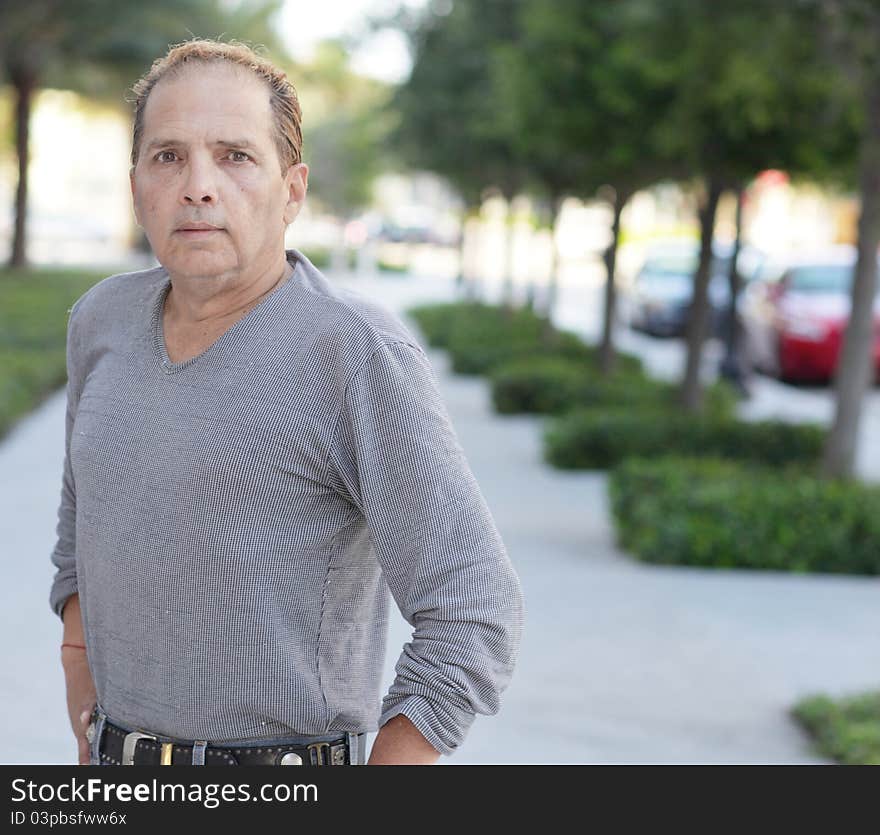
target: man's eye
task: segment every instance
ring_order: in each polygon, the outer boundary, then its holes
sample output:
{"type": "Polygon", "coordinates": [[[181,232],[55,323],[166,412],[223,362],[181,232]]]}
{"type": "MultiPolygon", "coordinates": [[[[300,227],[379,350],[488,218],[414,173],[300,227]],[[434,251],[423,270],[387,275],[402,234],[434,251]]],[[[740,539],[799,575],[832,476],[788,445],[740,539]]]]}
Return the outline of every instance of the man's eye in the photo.
{"type": "Polygon", "coordinates": [[[238,151],[231,151],[230,154],[233,158],[233,161],[242,162],[246,161],[250,159],[249,155],[244,152],[238,151]]]}
{"type": "Polygon", "coordinates": [[[155,159],[161,162],[171,161],[164,158],[166,154],[167,155],[176,156],[174,152],[166,150],[167,151],[161,151],[156,155],[155,159]]]}

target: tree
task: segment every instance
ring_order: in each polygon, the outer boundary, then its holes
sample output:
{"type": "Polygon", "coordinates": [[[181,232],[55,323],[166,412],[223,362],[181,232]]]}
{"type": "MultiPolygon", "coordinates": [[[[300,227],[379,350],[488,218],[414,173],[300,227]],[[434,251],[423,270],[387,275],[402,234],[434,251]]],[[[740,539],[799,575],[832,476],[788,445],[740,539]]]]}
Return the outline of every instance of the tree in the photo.
{"type": "Polygon", "coordinates": [[[566,194],[591,199],[598,193],[609,202],[612,211],[611,242],[602,256],[606,269],[603,327],[600,349],[601,367],[608,374],[616,362],[613,336],[616,317],[616,259],[623,210],[634,192],[675,171],[676,159],[663,156],[655,138],[655,128],[662,120],[674,93],[673,78],[652,60],[644,45],[652,36],[656,10],[640,0],[597,0],[588,4],[575,0],[559,0],[551,4],[525,3],[520,6],[520,40],[496,48],[495,77],[508,134],[520,157],[527,162],[531,181],[558,206],[566,194]]]}
{"type": "MultiPolygon", "coordinates": [[[[303,85],[314,106],[313,125],[307,134],[306,148],[316,148],[314,156],[308,158],[310,194],[343,223],[371,201],[373,180],[386,163],[384,145],[391,123],[385,104],[391,92],[384,83],[355,75],[348,66],[348,55],[341,42],[329,40],[321,44],[313,61],[299,70],[303,85]]],[[[335,262],[341,267],[345,260],[340,235],[340,244],[334,252],[335,262]]]]}
{"type": "Polygon", "coordinates": [[[206,37],[232,32],[240,38],[258,38],[262,44],[277,46],[267,22],[279,7],[279,1],[232,5],[215,0],[153,0],[149,3],[120,0],[30,0],[26,3],[3,3],[0,7],[0,71],[7,77],[15,92],[15,125],[18,178],[14,210],[15,223],[9,265],[24,266],[26,262],[28,187],[29,127],[34,95],[41,86],[69,89],[105,99],[118,96],[165,51],[170,43],[192,37],[193,29],[206,37]]]}
{"type": "Polygon", "coordinates": [[[834,80],[821,60],[816,13],[808,4],[768,4],[755,0],[723,0],[709,6],[696,0],[668,0],[656,22],[655,61],[677,69],[676,97],[662,130],[665,153],[680,157],[693,177],[700,181],[700,256],[695,276],[687,337],[687,357],[681,392],[682,404],[690,411],[698,411],[702,405],[701,359],[708,328],[710,309],[708,295],[716,211],[720,195],[726,188],[739,192],[760,169],[777,168],[815,174],[829,171],[842,152],[846,134],[833,105],[834,80]],[[817,118],[828,130],[817,131],[817,118]]]}
{"type": "MultiPolygon", "coordinates": [[[[864,397],[874,373],[873,351],[874,337],[874,304],[877,294],[877,260],[880,243],[880,60],[876,46],[880,37],[880,7],[868,0],[848,0],[847,4],[832,0],[825,0],[820,7],[833,65],[843,70],[845,80],[861,105],[862,117],[857,164],[861,209],[858,225],[858,254],[853,283],[850,314],[835,382],[836,404],[835,416],[823,455],[822,472],[831,477],[851,476],[854,470],[858,434],[864,397]]],[[[839,89],[844,91],[847,85],[841,83],[839,89]]]]}
{"type": "MultiPolygon", "coordinates": [[[[516,39],[517,9],[524,0],[457,0],[448,12],[440,13],[430,6],[427,15],[414,20],[398,18],[396,23],[407,36],[413,56],[413,68],[407,81],[399,87],[390,103],[398,121],[389,140],[409,166],[431,170],[447,179],[461,195],[468,213],[479,207],[488,189],[495,187],[508,201],[523,188],[526,181],[525,170],[501,124],[501,115],[492,75],[492,55],[496,46],[516,39]]],[[[510,274],[505,276],[505,296],[510,290],[510,274]]]]}

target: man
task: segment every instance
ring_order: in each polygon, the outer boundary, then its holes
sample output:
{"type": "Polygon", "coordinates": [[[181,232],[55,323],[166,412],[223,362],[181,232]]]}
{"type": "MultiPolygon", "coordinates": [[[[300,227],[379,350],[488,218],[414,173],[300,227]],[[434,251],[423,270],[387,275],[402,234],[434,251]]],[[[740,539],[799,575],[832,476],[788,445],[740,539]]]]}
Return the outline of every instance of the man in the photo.
{"type": "Polygon", "coordinates": [[[523,601],[519,582],[439,397],[432,368],[412,333],[388,310],[330,284],[299,251],[284,249],[284,235],[306,197],[308,170],[301,157],[300,108],[285,74],[244,46],[197,40],[174,47],[136,86],[131,181],[134,209],[161,267],[105,278],[74,303],[68,327],[68,402],[64,472],[50,604],[64,622],[62,658],[80,763],[360,764],[365,733],[379,729],[367,764],[431,763],[460,746],[476,713],[494,714],[513,672],[521,635],[523,601]],[[379,704],[390,593],[415,632],[396,665],[396,680],[379,704]]]}

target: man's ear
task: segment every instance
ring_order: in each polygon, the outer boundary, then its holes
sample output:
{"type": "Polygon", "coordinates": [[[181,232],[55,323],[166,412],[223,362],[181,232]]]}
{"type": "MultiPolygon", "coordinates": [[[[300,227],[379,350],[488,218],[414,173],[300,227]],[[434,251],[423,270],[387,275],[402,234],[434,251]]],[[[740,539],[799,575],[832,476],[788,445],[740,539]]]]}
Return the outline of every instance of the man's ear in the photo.
{"type": "Polygon", "coordinates": [[[292,223],[303,206],[307,192],[309,167],[304,163],[299,163],[289,167],[284,178],[287,189],[288,199],[284,212],[284,219],[286,224],[292,223]]]}
{"type": "Polygon", "coordinates": [[[129,172],[130,186],[132,198],[132,204],[135,217],[138,226],[142,226],[139,218],[138,213],[136,195],[135,178],[134,174],[135,168],[133,165],[129,172]]]}

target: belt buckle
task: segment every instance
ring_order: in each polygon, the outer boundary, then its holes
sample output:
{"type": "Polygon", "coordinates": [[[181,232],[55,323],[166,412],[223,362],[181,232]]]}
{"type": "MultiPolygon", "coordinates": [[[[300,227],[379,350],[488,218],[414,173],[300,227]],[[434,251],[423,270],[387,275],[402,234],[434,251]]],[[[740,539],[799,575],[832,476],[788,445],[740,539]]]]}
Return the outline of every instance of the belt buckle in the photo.
{"type": "Polygon", "coordinates": [[[325,741],[320,742],[312,743],[306,746],[309,751],[311,765],[331,765],[329,755],[330,743],[325,741]]]}
{"type": "Polygon", "coordinates": [[[147,739],[156,741],[156,736],[137,731],[127,733],[124,739],[123,746],[122,765],[134,765],[134,758],[137,742],[141,739],[147,739]]]}

